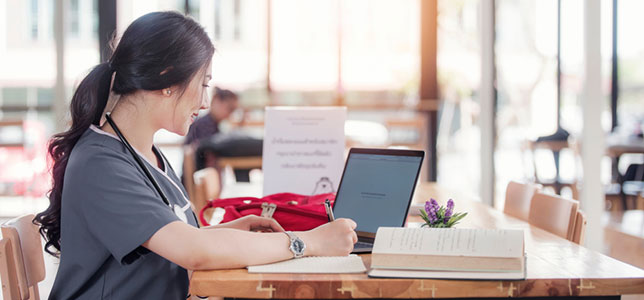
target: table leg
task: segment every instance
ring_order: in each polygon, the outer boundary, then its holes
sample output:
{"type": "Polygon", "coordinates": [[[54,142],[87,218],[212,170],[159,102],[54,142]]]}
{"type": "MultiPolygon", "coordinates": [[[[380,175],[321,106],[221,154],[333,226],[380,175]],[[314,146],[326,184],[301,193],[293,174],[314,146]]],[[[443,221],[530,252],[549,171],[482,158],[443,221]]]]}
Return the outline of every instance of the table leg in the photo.
{"type": "Polygon", "coordinates": [[[553,156],[555,165],[555,169],[556,173],[555,174],[554,185],[555,193],[559,195],[561,195],[561,187],[562,189],[560,178],[560,151],[553,151],[553,156]]]}

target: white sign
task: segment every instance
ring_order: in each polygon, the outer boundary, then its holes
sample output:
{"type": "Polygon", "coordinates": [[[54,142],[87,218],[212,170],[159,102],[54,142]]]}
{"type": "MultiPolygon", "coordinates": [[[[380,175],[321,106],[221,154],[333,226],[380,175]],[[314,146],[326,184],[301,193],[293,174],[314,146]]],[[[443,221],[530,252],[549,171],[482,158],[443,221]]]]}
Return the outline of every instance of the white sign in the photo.
{"type": "Polygon", "coordinates": [[[267,195],[276,193],[287,192],[310,195],[333,192],[337,191],[343,168],[345,141],[344,126],[346,118],[346,107],[267,107],[265,111],[265,130],[263,146],[263,163],[264,183],[263,194],[267,195]]]}

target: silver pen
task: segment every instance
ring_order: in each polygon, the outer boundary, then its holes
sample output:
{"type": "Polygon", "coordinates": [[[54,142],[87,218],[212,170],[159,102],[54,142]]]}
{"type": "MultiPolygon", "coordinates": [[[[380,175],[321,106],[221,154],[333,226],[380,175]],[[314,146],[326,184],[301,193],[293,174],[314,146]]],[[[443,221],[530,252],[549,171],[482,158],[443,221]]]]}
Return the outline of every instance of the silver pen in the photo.
{"type": "Polygon", "coordinates": [[[329,199],[326,199],[324,203],[326,212],[327,214],[328,220],[329,222],[333,222],[335,219],[334,215],[333,214],[332,208],[331,208],[329,199]]]}

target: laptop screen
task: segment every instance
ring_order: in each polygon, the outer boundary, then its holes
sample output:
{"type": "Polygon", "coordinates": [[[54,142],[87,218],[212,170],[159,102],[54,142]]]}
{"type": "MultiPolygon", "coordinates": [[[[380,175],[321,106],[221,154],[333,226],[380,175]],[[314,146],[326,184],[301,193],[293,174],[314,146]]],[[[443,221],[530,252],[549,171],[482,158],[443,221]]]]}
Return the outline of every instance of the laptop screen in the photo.
{"type": "Polygon", "coordinates": [[[375,233],[380,226],[399,227],[403,225],[422,161],[422,156],[409,156],[354,153],[350,153],[345,168],[341,183],[336,198],[333,210],[336,218],[351,218],[357,223],[356,231],[375,233]]]}

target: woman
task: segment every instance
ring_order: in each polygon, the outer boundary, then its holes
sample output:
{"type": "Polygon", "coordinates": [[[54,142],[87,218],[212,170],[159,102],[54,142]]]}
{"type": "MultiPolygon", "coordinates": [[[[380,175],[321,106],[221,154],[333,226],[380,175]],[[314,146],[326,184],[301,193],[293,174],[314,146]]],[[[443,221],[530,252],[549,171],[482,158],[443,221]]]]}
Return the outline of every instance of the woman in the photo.
{"type": "Polygon", "coordinates": [[[310,231],[286,234],[274,220],[252,216],[210,228],[199,228],[179,180],[163,155],[152,143],[154,133],[162,128],[184,136],[200,109],[208,109],[206,93],[214,48],[204,31],[196,22],[177,13],[157,12],[142,16],[128,27],[109,61],[98,65],[81,82],[74,94],[71,103],[72,126],[69,130],[54,136],[48,149],[53,159],[53,186],[50,195],[50,207],[35,218],[47,240],[45,248],[50,254],[60,254],[60,265],[49,299],[184,299],[188,292],[188,270],[234,268],[277,261],[304,255],[346,255],[351,251],[356,239],[354,221],[345,219],[326,224],[310,231]],[[254,230],[275,232],[260,233],[254,230]]]}

